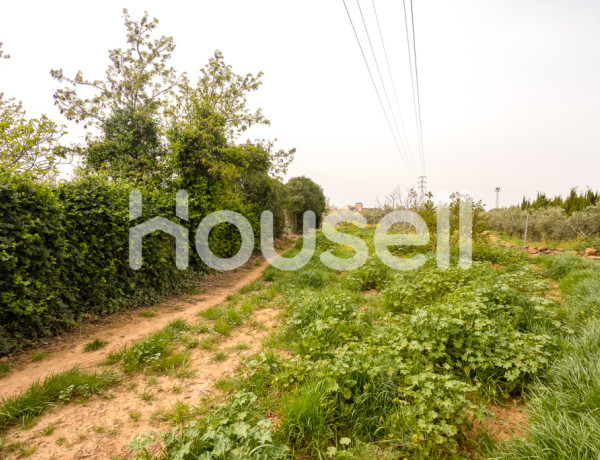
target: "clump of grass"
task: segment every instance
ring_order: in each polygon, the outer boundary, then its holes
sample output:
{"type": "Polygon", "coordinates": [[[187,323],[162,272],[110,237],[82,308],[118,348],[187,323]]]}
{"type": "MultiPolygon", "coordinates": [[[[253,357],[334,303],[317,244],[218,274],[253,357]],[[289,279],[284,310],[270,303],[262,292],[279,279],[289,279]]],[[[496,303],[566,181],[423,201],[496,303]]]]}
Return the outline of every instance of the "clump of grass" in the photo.
{"type": "Polygon", "coordinates": [[[282,429],[290,441],[301,447],[317,450],[324,446],[331,437],[330,424],[332,416],[332,409],[325,404],[327,392],[327,387],[324,381],[309,381],[291,395],[284,401],[283,410],[282,429]]]}
{"type": "Polygon", "coordinates": [[[84,348],[84,352],[90,352],[98,350],[102,348],[108,344],[108,342],[97,338],[92,341],[85,344],[84,348]]]}
{"type": "Polygon", "coordinates": [[[572,254],[560,254],[542,260],[546,264],[549,275],[553,278],[559,280],[572,272],[580,270],[593,269],[598,270],[598,266],[594,261],[581,258],[580,256],[572,254]]]}
{"type": "Polygon", "coordinates": [[[42,428],[42,432],[41,430],[42,435],[47,436],[51,435],[54,432],[55,428],[55,424],[53,423],[49,424],[48,424],[42,428]]]}
{"type": "Polygon", "coordinates": [[[172,388],[173,393],[177,394],[181,394],[182,392],[182,387],[179,385],[174,385],[172,388]]]}
{"type": "Polygon", "coordinates": [[[129,417],[135,422],[139,421],[141,414],[140,412],[135,410],[132,410],[128,412],[129,417]]]}
{"type": "Polygon", "coordinates": [[[48,377],[42,382],[35,382],[22,394],[2,399],[0,407],[0,430],[20,424],[25,426],[51,406],[60,402],[65,402],[75,398],[87,398],[94,394],[100,394],[107,388],[117,383],[120,379],[119,375],[112,371],[108,371],[101,374],[95,373],[89,374],[75,369],[48,377]]]}
{"type": "Polygon", "coordinates": [[[262,288],[264,284],[263,283],[260,279],[258,279],[247,284],[241,288],[237,291],[241,294],[246,294],[250,292],[257,291],[258,291],[262,288]]]}
{"type": "Polygon", "coordinates": [[[191,416],[191,410],[189,405],[184,403],[178,400],[169,411],[162,410],[156,413],[155,416],[157,418],[164,421],[169,421],[179,425],[183,425],[191,416]]]}
{"type": "Polygon", "coordinates": [[[37,352],[33,354],[31,358],[32,362],[39,362],[43,360],[47,357],[48,357],[49,353],[45,352],[37,352]]]}
{"type": "Polygon", "coordinates": [[[237,388],[238,384],[238,379],[233,376],[224,376],[218,380],[215,384],[215,388],[226,393],[232,391],[237,388]]]}
{"type": "Polygon", "coordinates": [[[201,345],[200,345],[202,349],[207,350],[213,350],[216,348],[216,344],[218,341],[218,337],[217,337],[213,335],[206,337],[202,340],[201,345]]]}
{"type": "Polygon", "coordinates": [[[231,326],[226,320],[219,318],[221,319],[216,320],[213,328],[215,332],[222,335],[229,336],[231,332],[231,326]]]}
{"type": "Polygon", "coordinates": [[[140,395],[140,399],[141,399],[146,402],[151,402],[154,398],[155,395],[149,390],[147,389],[143,391],[144,392],[140,395]]]}
{"type": "Polygon", "coordinates": [[[244,343],[241,343],[235,346],[236,351],[237,350],[246,350],[250,348],[249,345],[248,345],[244,343]]]}
{"type": "Polygon", "coordinates": [[[227,360],[227,355],[223,352],[219,352],[215,354],[214,359],[217,362],[222,362],[226,360],[227,360]]]}
{"type": "Polygon", "coordinates": [[[155,312],[146,310],[147,311],[140,311],[138,314],[138,316],[145,318],[152,318],[156,316],[157,315],[155,312]]]}
{"type": "Polygon", "coordinates": [[[184,333],[188,331],[190,327],[186,321],[181,319],[178,319],[173,321],[163,329],[152,334],[136,342],[130,346],[125,348],[118,353],[109,355],[106,362],[112,364],[120,361],[124,370],[129,373],[136,371],[155,373],[168,373],[173,371],[178,367],[187,364],[188,353],[175,353],[175,345],[183,340],[184,333]]]}
{"type": "Polygon", "coordinates": [[[10,371],[11,367],[9,363],[0,363],[0,379],[6,376],[10,371]]]}
{"type": "Polygon", "coordinates": [[[94,432],[98,433],[99,434],[103,433],[105,431],[105,427],[103,426],[98,426],[93,428],[94,432]]]}

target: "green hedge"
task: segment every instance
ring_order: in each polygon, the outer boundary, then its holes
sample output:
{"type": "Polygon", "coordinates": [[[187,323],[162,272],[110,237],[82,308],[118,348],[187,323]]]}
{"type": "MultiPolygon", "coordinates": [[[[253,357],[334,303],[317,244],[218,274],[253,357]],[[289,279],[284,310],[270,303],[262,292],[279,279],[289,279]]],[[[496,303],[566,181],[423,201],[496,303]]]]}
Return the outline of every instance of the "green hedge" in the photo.
{"type": "MultiPolygon", "coordinates": [[[[182,272],[176,268],[173,252],[174,243],[168,235],[156,232],[144,239],[144,263],[139,271],[129,269],[128,256],[129,209],[128,200],[132,186],[107,182],[98,178],[87,178],[75,182],[52,185],[34,182],[26,178],[1,175],[0,183],[0,356],[12,352],[31,341],[72,327],[84,319],[112,313],[124,308],[156,301],[166,294],[181,292],[192,283],[200,267],[182,272]]],[[[144,220],[154,215],[174,216],[174,192],[171,196],[154,191],[143,191],[144,220]]]]}

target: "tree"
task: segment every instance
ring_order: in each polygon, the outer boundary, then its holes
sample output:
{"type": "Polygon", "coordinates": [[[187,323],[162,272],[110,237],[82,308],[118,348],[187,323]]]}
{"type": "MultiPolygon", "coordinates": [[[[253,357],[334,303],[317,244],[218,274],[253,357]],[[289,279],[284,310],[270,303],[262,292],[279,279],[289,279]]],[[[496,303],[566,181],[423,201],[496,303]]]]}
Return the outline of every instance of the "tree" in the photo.
{"type": "Polygon", "coordinates": [[[166,170],[166,153],[160,137],[160,130],[156,121],[144,112],[137,112],[131,107],[117,108],[109,118],[101,124],[102,135],[93,139],[88,139],[87,151],[85,157],[85,167],[95,171],[102,171],[114,178],[128,179],[138,182],[152,183],[159,186],[169,174],[166,170]]]}
{"type": "Polygon", "coordinates": [[[303,225],[303,215],[305,211],[312,210],[316,215],[316,225],[318,229],[321,225],[323,213],[326,211],[326,199],[322,187],[317,184],[312,180],[304,176],[291,178],[286,185],[289,202],[288,210],[295,214],[296,228],[293,229],[294,232],[302,231],[303,225]]]}
{"type": "Polygon", "coordinates": [[[71,87],[58,89],[54,95],[55,103],[68,120],[95,124],[99,127],[118,109],[142,113],[152,117],[155,113],[169,107],[169,101],[173,98],[181,80],[174,68],[167,66],[175,47],[172,37],[161,36],[155,39],[151,38],[159,22],[157,18],[150,19],[147,11],[139,22],[131,20],[127,9],[123,9],[124,22],[128,46],[125,50],[118,48],[109,51],[110,66],[106,69],[106,80],[87,80],[79,70],[73,78],[66,78],[62,69],[52,70],[50,75],[61,83],[67,82],[71,87]],[[90,88],[94,94],[92,98],[83,98],[78,93],[78,87],[90,88]]]}
{"type": "MultiPolygon", "coordinates": [[[[39,119],[34,118],[28,119],[21,102],[17,102],[12,98],[5,98],[4,93],[0,93],[0,165],[4,170],[30,174],[37,178],[41,178],[51,176],[57,172],[57,166],[69,159],[68,150],[59,144],[60,139],[65,135],[64,126],[59,126],[43,114],[39,119]]],[[[0,58],[7,59],[9,55],[4,53],[0,42],[0,58]]]]}
{"type": "MultiPolygon", "coordinates": [[[[218,49],[201,70],[201,75],[196,85],[192,86],[186,76],[183,78],[176,115],[179,121],[193,119],[199,107],[209,107],[215,117],[219,117],[219,123],[226,140],[232,145],[246,130],[255,125],[270,125],[270,121],[264,117],[260,108],[252,112],[247,106],[247,97],[248,93],[258,90],[262,84],[263,73],[259,72],[255,75],[248,73],[244,76],[236,74],[230,65],[226,64],[222,53],[218,49]]],[[[277,139],[272,140],[256,139],[252,141],[246,141],[245,145],[254,146],[267,153],[270,158],[270,167],[269,172],[272,177],[281,178],[285,173],[295,154],[295,149],[285,150],[275,150],[274,145],[277,139]]]]}

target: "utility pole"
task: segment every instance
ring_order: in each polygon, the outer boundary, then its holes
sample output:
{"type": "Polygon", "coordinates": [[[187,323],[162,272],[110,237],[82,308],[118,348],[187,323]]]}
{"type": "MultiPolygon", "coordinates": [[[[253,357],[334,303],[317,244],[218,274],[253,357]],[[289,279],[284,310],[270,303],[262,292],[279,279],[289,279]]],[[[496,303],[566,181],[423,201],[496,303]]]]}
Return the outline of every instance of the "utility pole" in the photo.
{"type": "Polygon", "coordinates": [[[496,194],[496,208],[499,208],[499,197],[501,189],[502,188],[498,186],[495,188],[496,194]]]}
{"type": "Polygon", "coordinates": [[[420,198],[421,201],[423,201],[425,194],[426,186],[427,182],[426,180],[426,176],[418,176],[418,186],[420,198]]]}

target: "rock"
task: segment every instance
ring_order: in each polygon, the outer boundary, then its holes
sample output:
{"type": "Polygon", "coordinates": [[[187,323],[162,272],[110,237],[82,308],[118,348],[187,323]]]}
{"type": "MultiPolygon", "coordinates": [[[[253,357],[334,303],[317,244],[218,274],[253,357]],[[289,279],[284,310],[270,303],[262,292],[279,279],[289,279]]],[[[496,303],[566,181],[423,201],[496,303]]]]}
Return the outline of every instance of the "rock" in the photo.
{"type": "Polygon", "coordinates": [[[546,246],[541,246],[537,248],[539,252],[540,251],[547,251],[548,249],[548,247],[546,246]]]}
{"type": "Polygon", "coordinates": [[[585,251],[585,256],[594,256],[598,255],[598,250],[597,250],[593,248],[586,248],[585,251]]]}
{"type": "Polygon", "coordinates": [[[577,256],[578,252],[577,251],[571,250],[566,252],[570,254],[576,254],[577,256]]]}
{"type": "Polygon", "coordinates": [[[554,249],[556,252],[563,252],[565,251],[564,248],[558,248],[554,249]]]}
{"type": "Polygon", "coordinates": [[[528,253],[534,255],[532,254],[536,254],[538,253],[537,249],[533,248],[529,248],[527,251],[528,253]]]}
{"type": "Polygon", "coordinates": [[[486,230],[481,233],[482,235],[486,235],[490,234],[490,231],[488,230],[486,230]]]}

